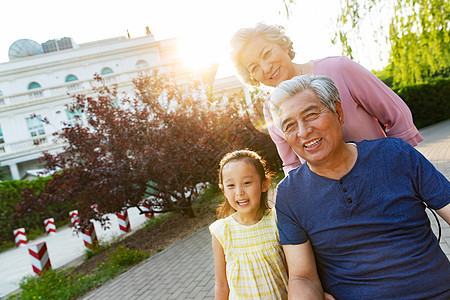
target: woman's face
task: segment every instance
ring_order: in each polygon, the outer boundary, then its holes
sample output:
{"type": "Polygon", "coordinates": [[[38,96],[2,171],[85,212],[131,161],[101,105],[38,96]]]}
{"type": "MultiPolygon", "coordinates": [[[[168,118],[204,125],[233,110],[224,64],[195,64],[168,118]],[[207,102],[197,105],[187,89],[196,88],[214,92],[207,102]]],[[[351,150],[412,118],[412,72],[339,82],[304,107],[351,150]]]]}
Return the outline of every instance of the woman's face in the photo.
{"type": "Polygon", "coordinates": [[[278,44],[266,41],[263,37],[257,36],[251,40],[243,50],[242,50],[240,58],[242,64],[254,79],[265,85],[274,87],[283,81],[290,79],[295,76],[296,76],[294,66],[289,55],[289,50],[282,47],[278,44]]]}

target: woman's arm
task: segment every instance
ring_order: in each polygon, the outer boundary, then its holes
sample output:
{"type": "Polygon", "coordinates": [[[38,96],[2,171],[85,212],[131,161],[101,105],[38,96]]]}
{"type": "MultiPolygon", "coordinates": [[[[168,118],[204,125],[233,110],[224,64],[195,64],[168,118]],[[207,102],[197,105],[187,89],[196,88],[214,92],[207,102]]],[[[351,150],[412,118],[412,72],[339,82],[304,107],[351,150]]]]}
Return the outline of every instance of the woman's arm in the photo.
{"type": "Polygon", "coordinates": [[[212,245],[214,257],[215,271],[215,299],[217,300],[228,299],[229,292],[229,288],[226,276],[226,264],[224,252],[222,247],[216,237],[212,233],[212,245]]]}
{"type": "Polygon", "coordinates": [[[423,140],[413,122],[411,111],[404,101],[393,91],[380,80],[372,73],[357,63],[343,56],[339,63],[343,78],[347,85],[353,98],[370,114],[379,121],[386,126],[386,132],[387,136],[401,138],[414,147],[423,140]]]}

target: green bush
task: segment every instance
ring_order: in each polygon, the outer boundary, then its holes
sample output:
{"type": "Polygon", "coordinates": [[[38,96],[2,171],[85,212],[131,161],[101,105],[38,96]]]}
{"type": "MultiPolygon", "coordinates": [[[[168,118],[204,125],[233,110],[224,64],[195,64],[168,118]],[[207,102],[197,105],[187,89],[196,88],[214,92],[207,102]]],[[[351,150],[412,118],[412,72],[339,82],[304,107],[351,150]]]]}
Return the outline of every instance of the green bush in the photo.
{"type": "Polygon", "coordinates": [[[139,250],[133,250],[122,246],[118,246],[113,252],[108,255],[108,260],[106,264],[115,267],[126,267],[134,265],[145,259],[149,257],[149,253],[139,250]]]}
{"type": "Polygon", "coordinates": [[[45,211],[33,212],[28,216],[14,217],[15,207],[20,201],[21,192],[23,188],[28,188],[32,190],[37,194],[42,192],[47,183],[51,180],[51,176],[46,177],[39,177],[33,180],[12,180],[0,182],[0,249],[14,245],[14,239],[13,230],[19,228],[25,228],[27,237],[29,239],[34,236],[45,233],[44,220],[51,217],[58,223],[68,223],[69,218],[68,213],[70,210],[69,204],[56,203],[48,207],[45,211]]]}
{"type": "Polygon", "coordinates": [[[436,79],[427,83],[404,86],[393,89],[405,102],[411,110],[414,120],[414,122],[417,128],[422,128],[450,118],[450,78],[445,78],[443,79],[436,79]]]}

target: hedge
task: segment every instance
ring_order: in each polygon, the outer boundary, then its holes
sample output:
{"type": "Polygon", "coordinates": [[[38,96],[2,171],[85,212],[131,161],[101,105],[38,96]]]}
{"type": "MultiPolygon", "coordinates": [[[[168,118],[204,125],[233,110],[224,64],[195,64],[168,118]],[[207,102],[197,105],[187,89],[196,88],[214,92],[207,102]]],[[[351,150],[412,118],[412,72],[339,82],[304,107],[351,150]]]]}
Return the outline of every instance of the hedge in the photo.
{"type": "Polygon", "coordinates": [[[59,203],[52,205],[42,212],[35,212],[26,217],[22,217],[14,216],[15,206],[20,200],[21,191],[24,187],[28,187],[38,193],[42,191],[49,180],[51,180],[51,176],[46,177],[39,177],[33,180],[10,180],[0,182],[0,207],[2,208],[0,211],[0,245],[9,244],[14,241],[13,230],[21,227],[25,228],[27,235],[32,231],[36,231],[45,233],[44,220],[51,217],[56,219],[54,221],[64,221],[69,219],[68,213],[69,209],[68,204],[61,204],[59,203]]]}
{"type": "Polygon", "coordinates": [[[443,79],[436,79],[428,83],[418,84],[399,87],[393,89],[405,102],[411,110],[416,128],[422,128],[445,120],[450,119],[450,78],[445,78],[443,79]]]}

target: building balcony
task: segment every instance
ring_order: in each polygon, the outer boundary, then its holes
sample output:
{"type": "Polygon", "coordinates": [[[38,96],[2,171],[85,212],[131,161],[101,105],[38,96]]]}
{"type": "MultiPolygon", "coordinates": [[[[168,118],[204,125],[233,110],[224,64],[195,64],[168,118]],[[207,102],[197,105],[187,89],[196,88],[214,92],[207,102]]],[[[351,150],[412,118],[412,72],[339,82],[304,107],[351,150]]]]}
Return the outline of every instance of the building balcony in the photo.
{"type": "MultiPolygon", "coordinates": [[[[56,98],[81,93],[89,94],[96,84],[94,79],[84,80],[80,80],[64,83],[53,87],[33,89],[23,93],[18,93],[13,95],[0,97],[0,112],[6,110],[14,109],[21,106],[37,104],[43,101],[51,101],[56,98]]],[[[164,65],[157,67],[150,67],[138,69],[127,72],[107,74],[101,76],[105,85],[117,84],[120,89],[129,89],[132,85],[132,80],[143,74],[148,74],[157,70],[163,73],[171,72],[176,75],[177,80],[181,82],[185,82],[190,78],[198,79],[211,85],[213,84],[215,75],[217,68],[217,64],[209,66],[204,69],[193,72],[183,67],[178,63],[174,64],[164,65]]]]}
{"type": "MultiPolygon", "coordinates": [[[[93,78],[88,80],[68,82],[57,86],[46,88],[33,89],[23,93],[20,93],[9,96],[4,96],[0,97],[0,111],[7,109],[14,109],[20,106],[41,102],[45,99],[53,99],[56,97],[63,97],[79,93],[87,93],[91,91],[95,83],[93,78]]],[[[116,84],[121,85],[125,84],[130,85],[132,79],[138,77],[139,74],[151,71],[151,67],[137,71],[123,73],[102,75],[103,82],[107,85],[116,84]]]]}
{"type": "MultiPolygon", "coordinates": [[[[39,153],[48,148],[55,145],[55,137],[51,135],[40,135],[42,136],[37,136],[26,139],[21,140],[8,143],[4,143],[0,144],[0,162],[6,158],[10,158],[21,154],[22,153],[39,152],[39,153]]],[[[63,143],[58,141],[61,147],[63,143]]]]}

